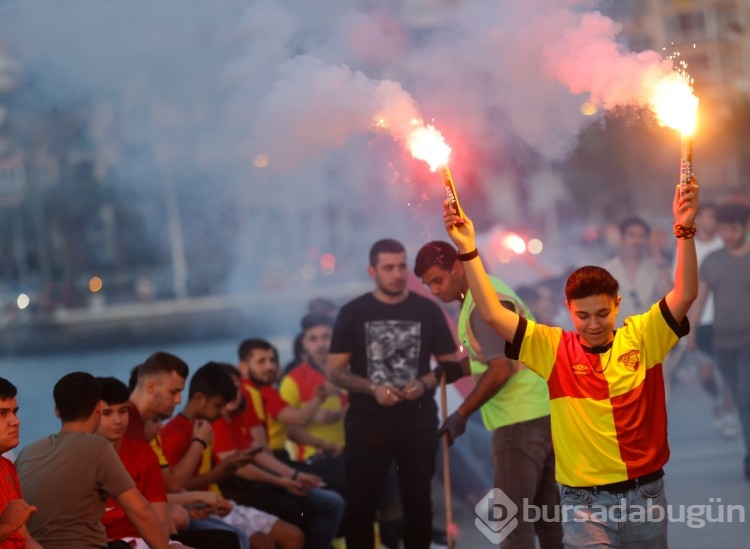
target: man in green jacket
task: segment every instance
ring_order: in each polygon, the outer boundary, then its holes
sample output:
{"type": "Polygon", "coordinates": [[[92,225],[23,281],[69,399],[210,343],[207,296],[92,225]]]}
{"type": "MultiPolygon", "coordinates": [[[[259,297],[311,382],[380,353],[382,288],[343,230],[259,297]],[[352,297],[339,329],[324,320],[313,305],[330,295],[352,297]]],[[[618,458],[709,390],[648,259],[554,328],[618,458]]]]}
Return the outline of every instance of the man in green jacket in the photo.
{"type": "MultiPolygon", "coordinates": [[[[505,340],[480,318],[475,308],[463,267],[455,248],[445,241],[432,241],[423,246],[416,256],[414,272],[437,298],[445,302],[460,301],[462,305],[458,325],[459,344],[468,352],[468,358],[459,363],[440,363],[436,371],[437,376],[446,375],[446,382],[452,382],[470,373],[475,381],[475,387],[455,412],[449,416],[440,431],[450,443],[464,432],[468,417],[479,408],[485,426],[492,434],[492,460],[494,472],[494,486],[507,496],[506,515],[516,514],[499,532],[491,532],[503,548],[534,548],[537,535],[542,549],[562,547],[561,524],[554,520],[559,501],[551,437],[549,396],[546,382],[520,364],[505,357],[505,340]],[[544,511],[541,515],[524,512],[532,505],[544,511]]],[[[494,288],[504,306],[533,319],[529,310],[512,289],[499,279],[491,277],[494,288]]],[[[491,521],[497,513],[490,509],[491,521]]],[[[496,498],[492,505],[497,506],[499,502],[496,498]]]]}

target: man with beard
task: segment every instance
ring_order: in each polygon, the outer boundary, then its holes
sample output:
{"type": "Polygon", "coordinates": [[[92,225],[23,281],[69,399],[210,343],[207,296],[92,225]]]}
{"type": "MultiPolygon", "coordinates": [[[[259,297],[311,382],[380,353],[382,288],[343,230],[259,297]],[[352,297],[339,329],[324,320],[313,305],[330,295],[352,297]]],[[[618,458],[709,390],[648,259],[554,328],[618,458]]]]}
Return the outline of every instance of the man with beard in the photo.
{"type": "MultiPolygon", "coordinates": [[[[346,395],[336,390],[326,398],[313,418],[306,426],[288,426],[289,439],[294,443],[286,446],[294,462],[307,465],[310,471],[322,477],[330,488],[343,495],[345,480],[345,459],[342,451],[345,443],[344,428],[344,418],[348,400],[346,395]]],[[[307,314],[302,320],[302,333],[300,339],[303,360],[286,375],[280,383],[279,392],[284,401],[295,407],[299,408],[314,399],[316,389],[327,382],[325,368],[331,341],[333,321],[331,317],[321,314],[307,314]]]]}
{"type": "Polygon", "coordinates": [[[437,382],[430,370],[430,356],[439,361],[455,360],[456,346],[445,317],[436,303],[407,290],[407,260],[404,246],[391,238],[377,241],[370,249],[368,272],[375,284],[374,291],[361,296],[343,306],[335,323],[327,366],[328,377],[335,384],[349,391],[350,404],[345,423],[347,455],[345,532],[347,548],[373,547],[374,541],[373,524],[389,467],[394,460],[397,466],[404,520],[404,541],[406,549],[430,547],[432,533],[432,513],[431,486],[438,443],[437,430],[437,408],[433,396],[437,382]]]}
{"type": "Polygon", "coordinates": [[[699,296],[690,314],[691,322],[699,319],[709,294],[713,295],[715,312],[714,319],[713,341],[715,356],[719,370],[731,390],[739,415],[746,449],[744,472],[746,479],[750,481],[750,246],[747,236],[750,207],[744,204],[730,203],[719,206],[716,213],[719,233],[724,243],[724,248],[714,251],[706,257],[700,267],[700,277],[699,296]]]}

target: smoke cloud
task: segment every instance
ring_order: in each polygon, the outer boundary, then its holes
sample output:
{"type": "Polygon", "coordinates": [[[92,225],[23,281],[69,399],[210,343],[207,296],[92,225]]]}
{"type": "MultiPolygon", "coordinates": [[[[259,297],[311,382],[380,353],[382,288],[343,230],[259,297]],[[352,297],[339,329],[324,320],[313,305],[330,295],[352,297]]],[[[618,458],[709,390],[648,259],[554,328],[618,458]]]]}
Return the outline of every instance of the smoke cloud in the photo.
{"type": "Polygon", "coordinates": [[[86,139],[121,182],[136,188],[151,188],[166,179],[175,183],[183,204],[195,199],[186,225],[212,218],[186,245],[224,246],[234,254],[234,267],[227,284],[236,291],[294,287],[326,280],[316,261],[327,251],[337,256],[335,279],[364,273],[367,249],[374,240],[388,235],[402,240],[414,251],[425,239],[443,238],[440,221],[441,189],[438,179],[403,149],[413,119],[436,125],[454,150],[451,166],[463,205],[487,207],[486,214],[512,221],[566,199],[559,180],[548,174],[550,164],[567,159],[581,131],[609,109],[643,104],[653,84],[672,69],[657,52],[630,53],[618,41],[619,26],[598,10],[602,2],[565,0],[421,0],[296,2],[276,0],[212,2],[191,1],[107,3],[77,2],[4,2],[0,7],[0,39],[21,66],[37,100],[47,106],[88,104],[96,115],[86,139]],[[554,180],[552,198],[523,188],[554,180]],[[581,107],[587,101],[601,110],[584,114],[581,107]],[[387,131],[376,127],[379,116],[388,119],[387,131]],[[207,195],[226,199],[200,201],[207,195]],[[522,203],[530,193],[534,204],[522,203]]]}

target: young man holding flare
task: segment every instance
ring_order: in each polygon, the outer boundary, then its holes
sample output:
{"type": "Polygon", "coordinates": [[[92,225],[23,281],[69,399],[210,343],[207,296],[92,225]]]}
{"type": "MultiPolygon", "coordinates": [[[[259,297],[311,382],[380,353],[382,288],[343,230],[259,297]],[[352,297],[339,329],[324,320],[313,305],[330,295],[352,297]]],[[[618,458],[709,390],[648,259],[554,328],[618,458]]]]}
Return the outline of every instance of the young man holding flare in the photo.
{"type": "Polygon", "coordinates": [[[686,315],[698,292],[698,272],[694,240],[694,223],[698,208],[698,186],[694,178],[674,190],[673,207],[677,253],[674,287],[645,313],[626,318],[623,326],[614,329],[620,300],[617,281],[602,267],[580,267],[569,276],[566,286],[566,301],[576,332],[568,332],[525,319],[501,305],[477,253],[473,223],[466,217],[459,217],[448,202],[444,207],[444,221],[448,235],[457,246],[479,314],[507,341],[506,356],[519,360],[547,381],[551,406],[552,432],[563,511],[563,540],[565,547],[579,547],[602,543],[612,547],[645,546],[656,548],[667,547],[667,522],[663,467],[669,458],[662,363],[669,349],[690,330],[686,315]],[[631,519],[629,514],[636,506],[644,511],[631,519]]]}

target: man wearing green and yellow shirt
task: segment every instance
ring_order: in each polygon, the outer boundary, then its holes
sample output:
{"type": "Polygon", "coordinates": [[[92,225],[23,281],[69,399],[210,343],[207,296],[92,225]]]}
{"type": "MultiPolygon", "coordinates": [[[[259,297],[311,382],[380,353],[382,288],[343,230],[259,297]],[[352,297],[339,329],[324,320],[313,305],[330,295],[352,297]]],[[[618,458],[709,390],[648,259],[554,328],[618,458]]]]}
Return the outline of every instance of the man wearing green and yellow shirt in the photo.
{"type": "MultiPolygon", "coordinates": [[[[450,443],[464,432],[468,417],[479,409],[485,426],[492,434],[492,458],[495,485],[521,510],[530,506],[553,509],[560,504],[555,475],[555,461],[551,438],[549,397],[546,383],[520,363],[507,358],[504,352],[506,341],[481,319],[476,311],[462,264],[454,247],[444,241],[432,241],[422,247],[416,257],[414,272],[437,298],[445,302],[460,301],[462,306],[458,324],[459,343],[468,352],[468,359],[458,363],[440,363],[435,375],[445,375],[448,383],[471,373],[475,381],[474,389],[440,429],[450,443]]],[[[519,523],[502,541],[502,548],[534,548],[537,536],[542,549],[562,547],[562,533],[560,522],[540,520],[529,522],[523,521],[524,515],[521,511],[517,516],[519,523]]],[[[531,313],[511,288],[497,278],[491,277],[492,284],[503,306],[531,318],[531,313]]]]}

